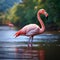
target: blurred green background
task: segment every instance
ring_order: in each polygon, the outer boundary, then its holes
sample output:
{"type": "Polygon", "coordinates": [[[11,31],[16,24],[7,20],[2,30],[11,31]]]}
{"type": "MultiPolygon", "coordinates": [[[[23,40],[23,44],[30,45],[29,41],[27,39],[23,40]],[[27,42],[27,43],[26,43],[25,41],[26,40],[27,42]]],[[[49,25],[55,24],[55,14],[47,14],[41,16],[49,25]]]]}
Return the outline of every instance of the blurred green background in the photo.
{"type": "Polygon", "coordinates": [[[60,30],[60,19],[59,21],[60,13],[60,0],[19,0],[21,1],[17,0],[1,0],[0,2],[0,6],[1,8],[0,9],[0,25],[5,25],[9,22],[13,23],[14,25],[19,27],[20,28],[21,28],[26,25],[31,23],[35,23],[39,25],[39,23],[37,19],[37,13],[39,9],[43,8],[47,11],[49,15],[48,20],[46,19],[44,15],[41,15],[41,17],[45,24],[46,28],[46,30],[60,30]],[[6,6],[7,7],[3,7],[4,8],[6,9],[1,9],[2,7],[1,7],[4,3],[6,6]],[[8,6],[11,6],[7,4],[13,2],[15,2],[13,3],[12,3],[11,7],[8,6]],[[15,3],[18,2],[20,3],[15,3]]]}

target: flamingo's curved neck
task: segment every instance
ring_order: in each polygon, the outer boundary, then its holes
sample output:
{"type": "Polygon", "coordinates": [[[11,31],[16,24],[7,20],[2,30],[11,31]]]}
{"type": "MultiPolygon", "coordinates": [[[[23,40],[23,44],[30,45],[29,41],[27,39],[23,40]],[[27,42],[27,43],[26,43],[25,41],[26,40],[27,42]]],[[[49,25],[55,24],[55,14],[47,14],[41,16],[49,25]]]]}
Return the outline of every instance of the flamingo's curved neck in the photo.
{"type": "Polygon", "coordinates": [[[38,12],[37,15],[38,20],[41,26],[40,30],[40,34],[41,33],[45,31],[45,26],[41,18],[40,19],[40,14],[42,13],[38,12]]]}

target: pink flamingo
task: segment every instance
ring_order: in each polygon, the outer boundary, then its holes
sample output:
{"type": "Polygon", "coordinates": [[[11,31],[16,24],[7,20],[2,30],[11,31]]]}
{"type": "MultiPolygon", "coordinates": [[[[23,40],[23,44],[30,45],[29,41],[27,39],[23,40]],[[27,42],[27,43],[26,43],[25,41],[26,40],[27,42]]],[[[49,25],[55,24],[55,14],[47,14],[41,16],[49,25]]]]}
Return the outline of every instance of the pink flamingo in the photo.
{"type": "Polygon", "coordinates": [[[9,23],[8,25],[9,27],[13,27],[15,26],[11,23],[9,23]]]}
{"type": "Polygon", "coordinates": [[[28,47],[31,46],[32,46],[33,36],[43,33],[45,30],[45,26],[41,18],[40,19],[40,14],[44,14],[47,18],[48,17],[48,13],[43,9],[40,9],[37,14],[37,16],[38,20],[41,25],[41,27],[37,26],[39,25],[34,24],[30,24],[23,27],[23,28],[16,32],[15,37],[19,37],[17,36],[22,35],[29,36],[30,38],[28,43],[28,47]]]}

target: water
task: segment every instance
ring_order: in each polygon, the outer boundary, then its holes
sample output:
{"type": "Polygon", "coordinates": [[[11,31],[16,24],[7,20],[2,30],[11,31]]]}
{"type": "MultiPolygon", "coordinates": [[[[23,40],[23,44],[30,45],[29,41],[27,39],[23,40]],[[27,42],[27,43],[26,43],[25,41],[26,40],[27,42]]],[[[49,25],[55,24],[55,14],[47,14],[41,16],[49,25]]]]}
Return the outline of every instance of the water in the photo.
{"type": "Polygon", "coordinates": [[[28,49],[28,45],[29,37],[25,36],[20,36],[16,38],[15,38],[14,34],[18,31],[13,28],[11,28],[7,26],[0,26],[0,60],[58,60],[59,57],[60,59],[59,55],[60,55],[59,49],[60,51],[60,34],[47,34],[45,33],[40,35],[34,36],[33,45],[33,47],[29,48],[28,49]],[[41,55],[42,53],[42,57],[41,59],[41,55]],[[44,52],[41,52],[42,51],[44,52]]]}

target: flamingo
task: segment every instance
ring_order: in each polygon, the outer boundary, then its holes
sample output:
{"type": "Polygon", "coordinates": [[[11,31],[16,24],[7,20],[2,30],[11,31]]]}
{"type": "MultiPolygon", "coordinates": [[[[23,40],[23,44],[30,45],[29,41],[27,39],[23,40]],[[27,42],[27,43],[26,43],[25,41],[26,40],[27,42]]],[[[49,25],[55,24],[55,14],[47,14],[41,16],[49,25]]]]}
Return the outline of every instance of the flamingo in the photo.
{"type": "Polygon", "coordinates": [[[10,23],[6,24],[10,27],[8,28],[11,29],[14,27],[14,24],[10,23]]]}
{"type": "Polygon", "coordinates": [[[25,26],[21,29],[15,33],[15,37],[19,37],[17,36],[22,35],[29,36],[28,48],[29,47],[31,47],[32,46],[33,38],[35,35],[42,34],[45,30],[45,26],[41,18],[40,19],[40,14],[42,14],[46,16],[47,18],[48,16],[48,14],[45,9],[40,9],[37,13],[37,18],[39,22],[41,27],[37,26],[39,25],[33,24],[29,24],[25,26]]]}
{"type": "Polygon", "coordinates": [[[9,23],[8,25],[9,27],[13,27],[15,26],[11,23],[9,23]]]}

